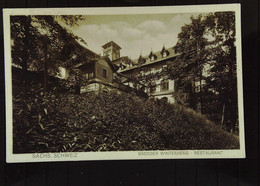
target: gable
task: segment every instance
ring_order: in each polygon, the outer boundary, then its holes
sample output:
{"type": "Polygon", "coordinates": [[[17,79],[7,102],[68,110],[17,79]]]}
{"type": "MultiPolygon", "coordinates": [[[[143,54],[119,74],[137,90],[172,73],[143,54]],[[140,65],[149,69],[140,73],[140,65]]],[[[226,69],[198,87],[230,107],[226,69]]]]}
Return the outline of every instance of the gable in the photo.
{"type": "Polygon", "coordinates": [[[98,64],[104,67],[112,70],[111,67],[105,59],[101,59],[97,61],[98,64]]]}

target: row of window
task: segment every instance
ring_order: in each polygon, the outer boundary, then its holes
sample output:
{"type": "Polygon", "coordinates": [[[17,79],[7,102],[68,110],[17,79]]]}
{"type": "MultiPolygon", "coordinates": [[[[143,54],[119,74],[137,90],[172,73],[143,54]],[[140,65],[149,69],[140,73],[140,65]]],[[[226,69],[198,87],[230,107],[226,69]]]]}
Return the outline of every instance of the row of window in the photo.
{"type": "MultiPolygon", "coordinates": [[[[122,70],[126,68],[130,68],[134,65],[132,63],[126,64],[123,62],[121,62],[121,64],[119,66],[120,69],[122,70]]],[[[157,59],[157,56],[155,55],[153,55],[149,57],[150,61],[153,61],[157,59]]],[[[139,58],[138,62],[142,64],[146,62],[146,59],[144,58],[139,58]]],[[[168,56],[168,53],[167,52],[163,52],[162,55],[163,59],[164,58],[168,56]]]]}
{"type": "MultiPolygon", "coordinates": [[[[94,73],[92,72],[90,73],[86,73],[86,79],[92,79],[94,77],[94,73]]],[[[106,78],[107,78],[107,70],[105,69],[103,69],[102,74],[103,77],[106,78]]]]}
{"type": "Polygon", "coordinates": [[[147,75],[151,73],[153,74],[154,73],[160,72],[164,69],[167,68],[167,65],[163,65],[163,67],[159,69],[157,69],[153,68],[149,71],[144,72],[146,71],[140,71],[140,75],[147,75]]]}
{"type": "MultiPolygon", "coordinates": [[[[157,56],[155,55],[150,55],[149,59],[150,57],[150,61],[153,61],[157,59],[157,56]]],[[[168,56],[168,53],[166,51],[162,53],[162,57],[164,58],[168,56]]]]}
{"type": "MultiPolygon", "coordinates": [[[[165,81],[167,80],[163,81],[160,83],[160,91],[165,91],[169,90],[169,81],[165,81]]],[[[152,92],[156,92],[156,85],[154,86],[152,86],[150,90],[152,92]]]]}
{"type": "MultiPolygon", "coordinates": [[[[161,92],[164,91],[168,91],[169,89],[169,81],[167,80],[163,80],[162,82],[161,80],[160,86],[160,88],[159,86],[161,92]]],[[[133,83],[129,83],[128,86],[139,89],[140,91],[142,87],[141,85],[137,85],[133,83]]],[[[158,87],[154,82],[153,86],[150,87],[150,92],[154,93],[155,91],[156,93],[156,88],[158,87]]],[[[147,90],[142,90],[146,92],[149,90],[145,89],[147,90]]]]}
{"type": "Polygon", "coordinates": [[[94,73],[92,72],[90,73],[86,73],[86,79],[92,79],[94,77],[94,73]]]}

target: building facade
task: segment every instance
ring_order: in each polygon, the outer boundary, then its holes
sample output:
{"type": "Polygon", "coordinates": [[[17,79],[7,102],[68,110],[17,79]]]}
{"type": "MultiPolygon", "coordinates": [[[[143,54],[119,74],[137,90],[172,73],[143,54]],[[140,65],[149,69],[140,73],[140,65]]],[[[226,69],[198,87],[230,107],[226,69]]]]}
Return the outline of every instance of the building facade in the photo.
{"type": "Polygon", "coordinates": [[[162,50],[155,52],[151,51],[148,55],[144,56],[140,55],[138,59],[132,60],[127,56],[120,56],[120,50],[122,49],[118,44],[113,41],[110,41],[102,46],[103,50],[103,56],[98,55],[87,48],[88,56],[86,60],[75,65],[70,69],[63,69],[64,73],[63,77],[68,78],[70,71],[75,70],[81,71],[83,82],[80,86],[80,93],[83,93],[93,91],[97,93],[112,92],[122,93],[123,92],[134,92],[143,95],[148,95],[148,96],[160,99],[162,98],[167,99],[168,102],[173,103],[175,102],[173,94],[175,89],[174,80],[167,79],[167,77],[163,77],[160,72],[171,63],[173,63],[177,56],[174,52],[173,48],[168,48],[162,47],[162,50]],[[132,81],[134,79],[137,81],[132,81]]]}
{"type": "MultiPolygon", "coordinates": [[[[151,51],[148,55],[144,56],[140,55],[138,59],[131,60],[127,57],[122,57],[118,56],[111,62],[118,66],[118,73],[123,75],[127,77],[133,77],[138,80],[139,80],[140,84],[136,84],[130,80],[123,81],[125,85],[127,85],[133,88],[136,88],[147,93],[149,96],[160,99],[162,98],[167,99],[168,102],[173,103],[175,102],[173,94],[175,89],[174,85],[174,81],[162,76],[161,71],[165,68],[171,63],[173,63],[177,55],[171,47],[166,49],[163,45],[162,50],[155,52],[151,51]],[[144,86],[140,86],[141,83],[144,86]]],[[[116,50],[122,47],[114,48],[115,54],[111,54],[114,56],[120,52],[116,50]]]]}
{"type": "Polygon", "coordinates": [[[93,60],[79,65],[75,67],[75,68],[80,70],[82,75],[85,80],[85,84],[82,85],[81,88],[80,92],[83,93],[93,91],[97,93],[113,91],[117,91],[117,88],[113,80],[113,75],[117,70],[118,69],[116,65],[112,64],[110,60],[107,56],[105,56],[97,60],[93,60]]]}

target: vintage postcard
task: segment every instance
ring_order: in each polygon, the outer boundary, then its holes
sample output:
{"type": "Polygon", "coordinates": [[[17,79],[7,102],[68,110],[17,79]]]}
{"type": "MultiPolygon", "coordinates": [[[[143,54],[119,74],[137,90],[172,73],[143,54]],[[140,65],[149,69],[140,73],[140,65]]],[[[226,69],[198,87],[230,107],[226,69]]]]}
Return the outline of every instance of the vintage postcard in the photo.
{"type": "Polygon", "coordinates": [[[213,158],[245,158],[241,47],[240,4],[220,5],[144,7],[97,8],[8,9],[4,9],[4,26],[6,110],[6,162],[34,162],[57,161],[144,159],[190,159],[213,158]]]}

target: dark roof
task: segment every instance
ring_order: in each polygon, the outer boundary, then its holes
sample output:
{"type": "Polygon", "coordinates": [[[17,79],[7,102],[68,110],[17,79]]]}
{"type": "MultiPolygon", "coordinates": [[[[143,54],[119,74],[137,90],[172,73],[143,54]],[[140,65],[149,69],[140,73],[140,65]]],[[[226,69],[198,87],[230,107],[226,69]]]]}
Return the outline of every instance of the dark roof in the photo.
{"type": "Polygon", "coordinates": [[[113,64],[108,56],[103,56],[105,57],[100,58],[103,59],[110,65],[111,69],[115,72],[120,68],[118,67],[114,64],[113,64]]]}
{"type": "Polygon", "coordinates": [[[148,57],[151,58],[153,55],[154,57],[154,52],[152,51],[151,51],[148,57]]]}
{"type": "Polygon", "coordinates": [[[129,62],[130,60],[131,59],[127,56],[123,56],[119,58],[112,61],[112,63],[117,65],[123,61],[124,59],[124,62],[129,62]]]}
{"type": "Polygon", "coordinates": [[[96,63],[96,61],[99,61],[97,60],[91,60],[89,61],[80,63],[74,66],[74,68],[79,69],[89,68],[87,67],[90,65],[96,63]]]}
{"type": "Polygon", "coordinates": [[[140,55],[137,61],[139,63],[137,64],[142,64],[146,62],[146,58],[141,55],[140,55]]]}
{"type": "Polygon", "coordinates": [[[104,48],[106,48],[110,46],[113,46],[119,50],[121,49],[121,47],[113,41],[111,41],[107,43],[102,46],[104,48]]]}
{"type": "Polygon", "coordinates": [[[110,57],[104,56],[99,59],[97,60],[91,60],[86,62],[80,63],[74,66],[74,68],[85,69],[83,68],[88,68],[88,66],[97,62],[100,60],[104,60],[108,63],[112,70],[116,72],[118,69],[118,67],[112,63],[110,59],[108,58],[110,57]]]}
{"type": "Polygon", "coordinates": [[[177,56],[179,55],[175,53],[173,48],[172,47],[170,48],[165,49],[163,46],[163,49],[159,51],[155,52],[152,52],[154,57],[156,58],[152,61],[149,60],[149,57],[151,53],[149,53],[149,55],[144,56],[141,58],[145,60],[146,61],[142,64],[139,63],[139,65],[138,65],[138,61],[140,57],[137,59],[133,60],[133,62],[134,66],[126,68],[120,71],[121,72],[122,72],[134,69],[138,67],[146,66],[148,65],[157,63],[177,56]],[[162,56],[162,51],[167,51],[167,56],[165,57],[162,56]]]}
{"type": "Polygon", "coordinates": [[[87,48],[86,44],[79,40],[74,40],[73,44],[76,46],[76,49],[81,56],[80,55],[80,59],[75,58],[77,59],[70,58],[67,62],[68,65],[64,66],[63,67],[71,69],[72,68],[76,68],[86,62],[80,62],[83,61],[90,61],[95,60],[100,58],[101,56],[99,55],[87,48]],[[84,56],[85,54],[85,58],[84,56]]]}
{"type": "Polygon", "coordinates": [[[87,48],[86,44],[81,41],[82,40],[77,39],[75,40],[78,45],[79,46],[85,50],[89,55],[91,55],[92,58],[93,56],[98,58],[101,56],[99,55],[87,48]]]}

